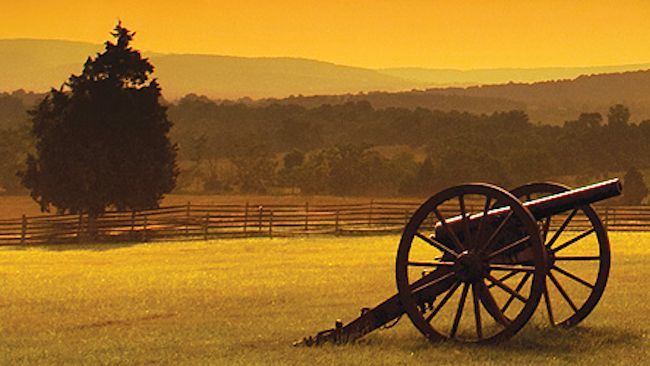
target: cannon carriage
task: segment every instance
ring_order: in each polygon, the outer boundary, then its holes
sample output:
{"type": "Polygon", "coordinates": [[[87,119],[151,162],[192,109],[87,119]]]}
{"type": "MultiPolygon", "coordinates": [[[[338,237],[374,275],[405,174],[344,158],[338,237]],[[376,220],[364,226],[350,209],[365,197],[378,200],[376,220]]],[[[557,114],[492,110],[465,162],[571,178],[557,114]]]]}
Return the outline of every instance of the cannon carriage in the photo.
{"type": "Polygon", "coordinates": [[[406,314],[416,328],[431,341],[454,340],[463,342],[488,343],[503,341],[514,335],[530,320],[540,302],[545,302],[544,311],[551,325],[570,327],[585,319],[598,303],[606,286],[610,264],[610,247],[606,229],[591,204],[621,194],[622,187],[618,178],[572,190],[554,183],[535,183],[519,187],[509,192],[496,186],[487,184],[468,184],[452,187],[435,194],[418,208],[405,227],[398,247],[395,272],[398,293],[373,308],[363,308],[360,316],[347,324],[337,321],[335,327],[306,338],[296,344],[304,345],[337,344],[352,342],[380,327],[390,324],[406,314]]]}

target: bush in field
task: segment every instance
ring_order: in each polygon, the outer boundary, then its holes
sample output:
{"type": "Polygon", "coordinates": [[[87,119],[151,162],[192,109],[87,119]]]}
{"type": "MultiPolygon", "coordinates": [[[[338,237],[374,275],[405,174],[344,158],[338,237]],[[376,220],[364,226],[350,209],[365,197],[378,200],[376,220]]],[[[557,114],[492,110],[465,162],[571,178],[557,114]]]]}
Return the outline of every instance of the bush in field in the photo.
{"type": "Polygon", "coordinates": [[[636,205],[641,204],[643,200],[648,194],[648,189],[644,182],[643,176],[637,169],[633,167],[628,170],[625,175],[623,179],[624,187],[623,194],[621,198],[621,203],[626,204],[632,205],[636,205]]]}
{"type": "Polygon", "coordinates": [[[116,41],[106,41],[104,51],[93,58],[88,58],[80,75],[72,75],[59,90],[52,89],[32,112],[32,132],[35,142],[35,154],[28,157],[26,170],[21,173],[23,185],[31,191],[31,196],[40,204],[42,211],[48,211],[52,205],[60,212],[85,213],[92,217],[98,216],[109,207],[120,209],[139,209],[156,207],[163,196],[174,188],[177,174],[176,162],[176,147],[170,143],[167,135],[172,125],[166,116],[166,108],[159,103],[161,90],[155,79],[149,80],[153,67],[148,60],[130,46],[134,34],[118,23],[112,34],[116,41]]]}

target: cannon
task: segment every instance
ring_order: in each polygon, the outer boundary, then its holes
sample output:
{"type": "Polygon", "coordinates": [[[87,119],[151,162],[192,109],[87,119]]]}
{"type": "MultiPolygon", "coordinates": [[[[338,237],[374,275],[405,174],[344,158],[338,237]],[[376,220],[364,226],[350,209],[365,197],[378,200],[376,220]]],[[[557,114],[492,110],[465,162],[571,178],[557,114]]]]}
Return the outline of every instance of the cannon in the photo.
{"type": "Polygon", "coordinates": [[[591,204],[621,194],[622,186],[617,178],[575,189],[553,183],[536,183],[524,185],[509,192],[494,185],[479,183],[465,184],[446,189],[432,196],[417,209],[406,225],[398,247],[395,270],[397,294],[371,308],[362,308],[360,316],[346,324],[337,320],[334,327],[305,338],[293,344],[310,346],[328,343],[341,344],[355,341],[374,330],[393,326],[405,313],[419,331],[431,341],[454,340],[462,342],[491,343],[503,341],[513,336],[531,319],[538,305],[543,299],[548,320],[552,326],[572,327],[582,321],[594,308],[604,292],[610,268],[610,246],[605,226],[591,204]]]}

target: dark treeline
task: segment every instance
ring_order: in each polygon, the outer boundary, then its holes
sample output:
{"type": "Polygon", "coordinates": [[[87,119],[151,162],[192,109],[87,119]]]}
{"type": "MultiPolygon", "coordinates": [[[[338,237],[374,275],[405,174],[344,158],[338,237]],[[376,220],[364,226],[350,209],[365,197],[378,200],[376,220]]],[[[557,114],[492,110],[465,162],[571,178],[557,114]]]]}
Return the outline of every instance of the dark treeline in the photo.
{"type": "Polygon", "coordinates": [[[469,181],[487,181],[508,187],[531,181],[557,179],[583,183],[636,167],[645,169],[650,163],[650,120],[632,124],[629,110],[623,105],[612,106],[606,116],[595,113],[584,113],[560,127],[530,123],[525,112],[514,111],[480,115],[453,111],[449,112],[399,108],[375,109],[365,101],[309,108],[295,105],[271,105],[256,107],[239,104],[219,104],[205,98],[189,95],[170,107],[170,118],[175,124],[173,135],[181,147],[181,156],[187,161],[185,179],[180,184],[187,184],[190,170],[196,169],[193,178],[201,176],[207,189],[222,190],[235,189],[245,192],[267,192],[279,188],[290,189],[296,192],[344,195],[425,195],[452,184],[469,181]]]}
{"type": "MultiPolygon", "coordinates": [[[[532,181],[555,180],[581,184],[624,172],[633,167],[644,169],[650,167],[650,121],[635,121],[624,105],[613,105],[607,115],[585,112],[560,127],[531,123],[526,113],[517,110],[487,114],[474,114],[454,111],[446,112],[424,109],[389,108],[377,109],[364,101],[312,107],[284,104],[255,106],[241,103],[219,103],[203,97],[189,95],[168,106],[169,119],[174,123],[171,136],[178,144],[181,173],[176,191],[203,193],[301,193],[305,194],[425,196],[452,184],[470,181],[486,181],[509,187],[532,181]]],[[[0,184],[7,193],[19,190],[15,173],[31,143],[27,132],[28,120],[25,110],[30,103],[29,95],[0,94],[0,122],[0,184]],[[3,99],[21,100],[23,111],[18,114],[9,111],[21,107],[3,99]]]]}

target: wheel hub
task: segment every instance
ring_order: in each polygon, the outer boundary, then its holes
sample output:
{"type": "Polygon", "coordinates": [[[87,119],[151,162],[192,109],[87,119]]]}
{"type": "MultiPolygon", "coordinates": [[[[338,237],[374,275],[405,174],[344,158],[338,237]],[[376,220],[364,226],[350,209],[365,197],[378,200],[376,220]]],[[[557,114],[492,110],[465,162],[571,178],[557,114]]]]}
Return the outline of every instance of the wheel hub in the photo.
{"type": "Polygon", "coordinates": [[[468,283],[474,283],[484,278],[487,271],[487,267],[483,258],[479,255],[465,251],[459,255],[454,264],[454,270],[458,279],[463,282],[468,283]]]}

